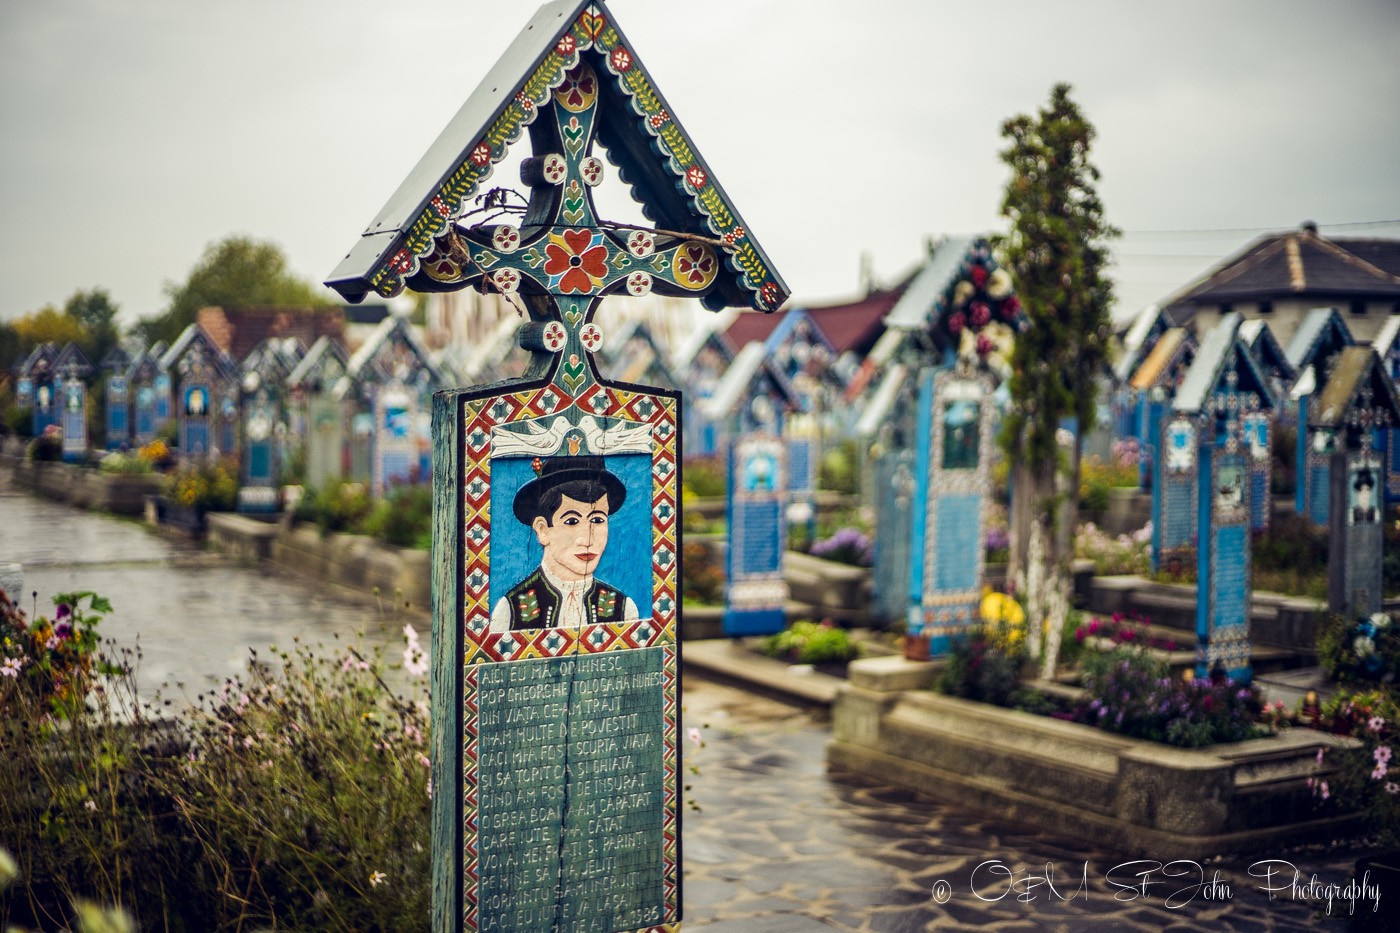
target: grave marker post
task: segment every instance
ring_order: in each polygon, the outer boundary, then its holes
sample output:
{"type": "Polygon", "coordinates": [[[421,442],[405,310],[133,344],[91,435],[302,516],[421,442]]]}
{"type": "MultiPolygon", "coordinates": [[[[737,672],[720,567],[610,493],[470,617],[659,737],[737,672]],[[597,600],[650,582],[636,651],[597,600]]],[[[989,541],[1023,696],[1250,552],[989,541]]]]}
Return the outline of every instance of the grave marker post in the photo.
{"type": "Polygon", "coordinates": [[[532,361],[522,378],[434,395],[433,930],[674,931],[681,921],[678,766],[680,399],[675,391],[604,380],[593,359],[605,336],[593,317],[604,294],[699,296],[710,308],[738,305],[773,311],[788,294],[602,2],[557,0],[542,7],[327,283],[349,298],[476,285],[503,293],[528,318],[519,336],[532,361]],[[486,176],[528,126],[533,155],[521,170],[531,195],[521,223],[460,224],[486,176]],[[609,224],[596,216],[591,192],[607,172],[593,144],[604,144],[658,229],[609,224]]]}
{"type": "Polygon", "coordinates": [[[1383,430],[1400,424],[1400,401],[1380,358],[1371,347],[1347,347],[1337,354],[1330,378],[1317,395],[1309,427],[1328,432],[1337,439],[1330,466],[1328,598],[1329,610],[1353,619],[1383,611],[1383,564],[1385,505],[1384,486],[1386,451],[1376,441],[1383,430]]]}
{"type": "Polygon", "coordinates": [[[917,434],[916,488],[913,501],[914,527],[910,569],[911,603],[908,612],[906,653],[914,658],[945,654],[952,639],[970,630],[978,622],[985,562],[984,540],[985,512],[991,492],[991,463],[994,453],[994,412],[992,379],[961,360],[954,368],[926,369],[921,377],[917,434]]]}

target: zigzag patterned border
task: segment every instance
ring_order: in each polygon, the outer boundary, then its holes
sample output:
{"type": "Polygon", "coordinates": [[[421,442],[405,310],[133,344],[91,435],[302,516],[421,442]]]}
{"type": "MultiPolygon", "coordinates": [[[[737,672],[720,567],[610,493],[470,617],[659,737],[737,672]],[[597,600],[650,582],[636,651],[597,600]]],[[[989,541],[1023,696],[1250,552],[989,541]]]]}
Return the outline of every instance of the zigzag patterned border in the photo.
{"type": "Polygon", "coordinates": [[[657,647],[663,647],[663,896],[667,923],[646,928],[635,933],[677,933],[680,929],[678,807],[678,666],[676,648],[678,566],[677,555],[677,414],[674,399],[594,385],[577,397],[568,397],[555,385],[464,403],[466,462],[462,485],[463,513],[462,540],[466,543],[461,621],[464,653],[463,688],[463,919],[465,931],[478,930],[476,891],[479,878],[478,795],[478,735],[477,676],[480,664],[657,647]],[[590,625],[575,633],[561,628],[527,633],[489,633],[490,504],[490,438],[495,425],[558,414],[577,406],[598,415],[653,425],[653,600],[653,617],[629,623],[590,625]]]}

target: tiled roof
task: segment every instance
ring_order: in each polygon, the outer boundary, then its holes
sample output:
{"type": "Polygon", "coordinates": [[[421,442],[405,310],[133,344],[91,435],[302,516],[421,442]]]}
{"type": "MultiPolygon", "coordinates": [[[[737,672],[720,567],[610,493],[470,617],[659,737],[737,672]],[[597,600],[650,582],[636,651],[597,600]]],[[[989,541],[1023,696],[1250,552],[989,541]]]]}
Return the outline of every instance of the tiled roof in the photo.
{"type": "Polygon", "coordinates": [[[1310,228],[1260,238],[1169,300],[1173,310],[1185,306],[1310,295],[1347,296],[1400,299],[1400,240],[1360,239],[1329,239],[1310,228]]]}
{"type": "Polygon", "coordinates": [[[218,347],[236,361],[242,362],[254,348],[270,337],[297,337],[304,346],[310,346],[322,335],[340,337],[344,328],[343,309],[337,306],[308,308],[256,307],[204,308],[198,312],[197,321],[218,347]]]}
{"type": "Polygon", "coordinates": [[[831,343],[837,354],[851,352],[862,357],[872,348],[885,329],[884,319],[904,292],[904,285],[890,290],[872,292],[860,301],[817,307],[805,307],[806,312],[831,343]]]}

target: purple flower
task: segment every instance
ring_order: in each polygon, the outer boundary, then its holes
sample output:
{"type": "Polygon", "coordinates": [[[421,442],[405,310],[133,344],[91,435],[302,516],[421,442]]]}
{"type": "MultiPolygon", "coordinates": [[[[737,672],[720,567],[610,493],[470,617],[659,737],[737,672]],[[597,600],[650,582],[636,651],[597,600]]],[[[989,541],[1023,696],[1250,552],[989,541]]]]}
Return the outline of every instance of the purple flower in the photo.
{"type": "Polygon", "coordinates": [[[70,638],[72,634],[72,625],[67,621],[59,621],[54,628],[54,634],[59,640],[70,638]]]}
{"type": "Polygon", "coordinates": [[[71,615],[71,607],[65,603],[60,603],[57,607],[55,619],[59,621],[69,618],[71,615]]]}

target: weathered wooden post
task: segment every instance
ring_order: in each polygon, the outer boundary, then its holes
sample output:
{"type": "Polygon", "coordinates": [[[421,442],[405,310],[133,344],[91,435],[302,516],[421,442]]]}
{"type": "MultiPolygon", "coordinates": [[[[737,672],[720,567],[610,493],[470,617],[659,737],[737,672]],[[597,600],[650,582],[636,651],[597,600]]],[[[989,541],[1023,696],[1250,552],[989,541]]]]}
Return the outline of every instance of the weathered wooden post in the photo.
{"type": "Polygon", "coordinates": [[[1195,419],[1197,435],[1197,676],[1202,678],[1221,671],[1234,680],[1247,682],[1252,677],[1249,632],[1252,589],[1250,450],[1244,431],[1245,419],[1253,413],[1274,409],[1276,402],[1265,378],[1238,334],[1239,316],[1232,313],[1207,335],[1172,404],[1177,415],[1195,419]]]}
{"type": "MultiPolygon", "coordinates": [[[[436,394],[434,404],[434,635],[433,640],[434,930],[675,930],[681,919],[678,784],[679,393],[601,379],[593,361],[604,337],[593,316],[603,295],[660,293],[701,297],[711,308],[738,305],[773,311],[788,294],[602,2],[559,0],[541,8],[327,282],[355,302],[371,290],[390,297],[402,289],[449,290],[475,285],[505,293],[528,318],[519,340],[533,355],[524,378],[436,394]],[[521,170],[531,196],[521,224],[460,224],[491,168],[527,128],[534,153],[521,170]],[[604,222],[595,215],[591,191],[606,173],[594,143],[602,143],[658,229],[642,229],[604,222]]],[[[509,202],[492,193],[491,211],[509,202]]]]}
{"type": "Polygon", "coordinates": [[[1400,401],[1379,357],[1372,347],[1348,347],[1338,353],[1331,377],[1313,402],[1309,427],[1329,432],[1338,441],[1330,464],[1329,553],[1328,609],[1354,619],[1383,611],[1382,571],[1383,566],[1385,503],[1384,499],[1385,451],[1376,443],[1381,430],[1400,425],[1400,401]]]}

